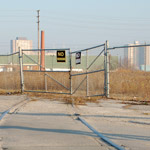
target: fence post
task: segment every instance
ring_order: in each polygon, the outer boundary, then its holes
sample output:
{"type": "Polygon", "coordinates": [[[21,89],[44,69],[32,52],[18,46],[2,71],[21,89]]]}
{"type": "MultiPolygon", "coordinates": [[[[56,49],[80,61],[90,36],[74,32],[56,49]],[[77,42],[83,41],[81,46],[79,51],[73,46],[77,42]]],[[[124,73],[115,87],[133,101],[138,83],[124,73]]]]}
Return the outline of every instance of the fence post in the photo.
{"type": "Polygon", "coordinates": [[[19,46],[19,56],[20,70],[20,79],[21,89],[21,93],[25,92],[24,91],[24,82],[23,69],[23,59],[22,50],[19,46]]]}
{"type": "Polygon", "coordinates": [[[45,90],[47,93],[47,74],[44,74],[45,78],[45,90]]]}
{"type": "Polygon", "coordinates": [[[72,96],[72,55],[70,49],[69,51],[69,55],[70,67],[70,93],[72,96]]]}
{"type": "Polygon", "coordinates": [[[89,81],[87,71],[88,73],[88,51],[86,49],[86,87],[87,85],[86,90],[86,95],[88,98],[89,94],[89,81]]]}
{"type": "Polygon", "coordinates": [[[110,86],[108,85],[110,85],[109,76],[109,49],[108,51],[109,46],[109,42],[107,40],[106,43],[106,97],[109,98],[110,91],[108,90],[110,90],[110,86]]]}
{"type": "Polygon", "coordinates": [[[105,41],[104,52],[104,94],[107,98],[106,91],[107,86],[106,83],[106,43],[105,41]]]}

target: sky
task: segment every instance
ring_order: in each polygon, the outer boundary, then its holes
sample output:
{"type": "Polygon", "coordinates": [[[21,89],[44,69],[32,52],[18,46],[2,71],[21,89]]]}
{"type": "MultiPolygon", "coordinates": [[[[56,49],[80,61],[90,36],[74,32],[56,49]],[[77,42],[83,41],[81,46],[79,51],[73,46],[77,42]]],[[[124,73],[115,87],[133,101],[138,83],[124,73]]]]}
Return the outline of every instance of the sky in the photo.
{"type": "Polygon", "coordinates": [[[40,10],[40,30],[45,30],[45,48],[71,48],[71,50],[79,50],[85,48],[102,44],[107,40],[109,41],[110,47],[123,45],[137,41],[141,43],[150,43],[150,0],[0,0],[0,53],[10,53],[10,40],[14,40],[18,37],[25,37],[30,40],[33,40],[33,48],[38,48],[37,35],[37,10],[40,10]]]}

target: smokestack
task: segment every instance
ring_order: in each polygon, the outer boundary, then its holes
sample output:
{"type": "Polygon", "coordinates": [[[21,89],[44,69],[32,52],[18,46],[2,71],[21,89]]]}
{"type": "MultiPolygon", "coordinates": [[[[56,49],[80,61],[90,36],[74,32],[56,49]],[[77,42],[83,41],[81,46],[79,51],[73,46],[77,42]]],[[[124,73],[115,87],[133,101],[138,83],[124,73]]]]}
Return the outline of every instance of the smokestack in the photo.
{"type": "Polygon", "coordinates": [[[44,31],[41,31],[41,71],[45,71],[45,44],[44,31]]]}

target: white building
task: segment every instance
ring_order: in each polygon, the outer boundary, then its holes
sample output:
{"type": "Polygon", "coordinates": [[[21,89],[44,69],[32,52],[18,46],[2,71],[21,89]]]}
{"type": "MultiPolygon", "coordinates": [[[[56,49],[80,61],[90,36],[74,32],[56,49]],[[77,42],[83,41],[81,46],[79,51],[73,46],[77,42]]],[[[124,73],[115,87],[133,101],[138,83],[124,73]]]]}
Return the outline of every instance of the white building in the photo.
{"type": "MultiPolygon", "coordinates": [[[[132,68],[133,67],[139,69],[139,48],[137,47],[127,47],[129,48],[125,48],[124,51],[124,56],[126,62],[127,60],[126,64],[127,62],[127,66],[132,68]]],[[[136,40],[134,44],[129,44],[125,46],[132,46],[139,45],[139,42],[137,41],[136,40]]]]}
{"type": "Polygon", "coordinates": [[[145,48],[144,53],[145,51],[145,65],[149,65],[150,67],[150,46],[146,46],[148,47],[143,47],[145,48]]]}
{"type": "MultiPolygon", "coordinates": [[[[21,37],[17,37],[16,40],[11,40],[11,53],[14,53],[19,51],[19,47],[22,49],[26,50],[31,49],[32,49],[32,40],[27,40],[27,38],[21,37]]],[[[29,55],[33,53],[29,51],[26,51],[28,52],[24,52],[29,55]]]]}
{"type": "MultiPolygon", "coordinates": [[[[130,68],[130,67],[133,68],[131,67],[138,69],[144,70],[148,70],[149,72],[150,68],[150,46],[147,46],[143,47],[129,47],[124,49],[124,58],[126,62],[125,64],[130,68]]],[[[129,44],[126,46],[129,46],[140,45],[138,41],[137,41],[133,44],[129,44]]]]}
{"type": "Polygon", "coordinates": [[[140,58],[139,56],[140,62],[140,69],[146,71],[150,71],[150,46],[145,46],[147,47],[141,47],[139,52],[140,54],[140,58]]]}

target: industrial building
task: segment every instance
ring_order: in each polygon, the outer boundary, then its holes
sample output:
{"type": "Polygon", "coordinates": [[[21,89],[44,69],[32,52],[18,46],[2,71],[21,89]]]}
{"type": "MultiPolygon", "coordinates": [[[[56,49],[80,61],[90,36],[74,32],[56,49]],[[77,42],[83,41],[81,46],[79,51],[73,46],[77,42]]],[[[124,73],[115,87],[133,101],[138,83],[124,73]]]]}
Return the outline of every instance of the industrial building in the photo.
{"type": "MultiPolygon", "coordinates": [[[[124,49],[124,59],[126,62],[127,67],[130,68],[139,69],[145,71],[150,71],[150,47],[148,46],[144,46],[146,47],[129,47],[124,49]]],[[[135,41],[134,44],[129,44],[125,46],[129,46],[142,45],[137,41],[135,41]]]]}
{"type": "MultiPolygon", "coordinates": [[[[11,40],[11,53],[14,53],[19,51],[19,47],[22,49],[27,49],[25,50],[32,49],[32,40],[27,40],[27,38],[23,37],[17,37],[16,40],[11,40]]],[[[32,55],[33,52],[28,51],[24,53],[28,54],[26,55],[32,55]]]]}
{"type": "MultiPolygon", "coordinates": [[[[137,47],[127,47],[129,48],[125,48],[124,51],[124,58],[126,62],[126,65],[130,68],[134,68],[139,69],[139,48],[137,47]]],[[[130,46],[139,45],[139,42],[137,41],[136,40],[134,44],[129,44],[125,46],[130,46]]]]}

